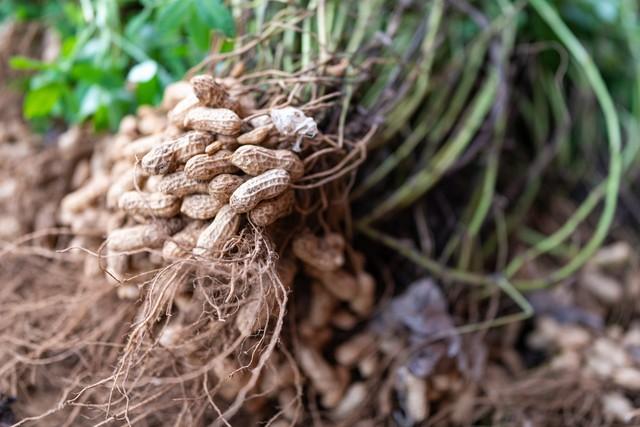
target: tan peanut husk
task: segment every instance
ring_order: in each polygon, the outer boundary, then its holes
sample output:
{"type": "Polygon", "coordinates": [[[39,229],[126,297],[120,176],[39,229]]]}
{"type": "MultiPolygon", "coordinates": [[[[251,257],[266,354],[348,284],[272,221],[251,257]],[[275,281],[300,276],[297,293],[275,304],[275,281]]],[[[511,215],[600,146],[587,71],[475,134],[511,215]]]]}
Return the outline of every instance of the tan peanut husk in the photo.
{"type": "Polygon", "coordinates": [[[247,180],[238,187],[232,194],[229,200],[229,204],[234,211],[238,213],[244,213],[248,212],[257,206],[261,201],[274,198],[286,191],[290,187],[291,181],[289,173],[282,169],[272,169],[260,175],[247,180]]]}

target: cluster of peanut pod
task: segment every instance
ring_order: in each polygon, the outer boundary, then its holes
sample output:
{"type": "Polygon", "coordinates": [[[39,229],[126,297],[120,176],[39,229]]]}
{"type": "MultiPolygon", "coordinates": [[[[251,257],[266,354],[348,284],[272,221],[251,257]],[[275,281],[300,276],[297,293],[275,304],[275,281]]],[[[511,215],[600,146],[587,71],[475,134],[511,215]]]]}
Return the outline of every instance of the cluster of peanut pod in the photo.
{"type": "Polygon", "coordinates": [[[220,251],[246,220],[259,227],[265,227],[291,212],[294,204],[294,193],[290,186],[305,173],[302,161],[290,148],[297,139],[316,134],[315,121],[292,107],[264,111],[247,119],[246,111],[256,112],[249,100],[243,103],[232,96],[235,80],[217,81],[206,74],[169,86],[164,99],[165,116],[162,110],[142,109],[136,117],[128,117],[122,122],[119,134],[91,160],[89,178],[83,185],[63,199],[60,220],[80,232],[87,224],[104,223],[107,235],[107,257],[111,275],[121,276],[128,268],[128,256],[111,256],[162,247],[162,256],[169,261],[192,254],[204,256],[220,251]]]}
{"type": "MultiPolygon", "coordinates": [[[[101,256],[85,258],[86,273],[103,274],[117,283],[120,298],[139,299],[141,289],[139,277],[185,259],[211,266],[210,259],[224,255],[247,227],[252,227],[270,236],[283,218],[296,210],[295,183],[306,174],[302,154],[307,141],[313,142],[318,132],[315,121],[296,108],[259,108],[239,80],[231,77],[219,79],[201,75],[168,87],[161,109],[142,107],[136,115],[124,119],[117,134],[99,143],[91,158],[76,165],[73,181],[76,188],[63,199],[59,212],[60,221],[70,226],[75,236],[71,245],[90,249],[101,256]]],[[[315,233],[297,223],[298,230],[278,255],[277,274],[287,290],[295,280],[305,281],[311,304],[300,320],[300,352],[296,359],[312,386],[322,397],[323,407],[345,416],[350,411],[339,406],[351,384],[350,366],[333,366],[321,356],[336,330],[349,330],[370,316],[374,306],[375,282],[364,270],[364,258],[350,249],[342,234],[328,231],[315,233]]],[[[255,333],[266,321],[261,314],[271,312],[264,302],[240,304],[235,322],[226,322],[245,336],[255,333]]],[[[220,389],[223,397],[230,399],[248,382],[232,356],[215,363],[214,369],[218,379],[236,375],[220,389]]],[[[295,385],[289,375],[282,375],[276,387],[266,374],[256,386],[271,395],[295,396],[295,385]]],[[[176,349],[185,338],[185,326],[177,320],[169,323],[159,334],[159,345],[176,349]]],[[[271,364],[280,372],[287,372],[288,363],[275,354],[271,364]]],[[[66,137],[70,145],[83,143],[77,131],[71,130],[66,137]]],[[[178,296],[174,303],[185,313],[194,308],[178,296]]],[[[207,274],[223,274],[224,264],[207,274]]],[[[179,274],[180,280],[191,277],[187,274],[179,274]]]]}

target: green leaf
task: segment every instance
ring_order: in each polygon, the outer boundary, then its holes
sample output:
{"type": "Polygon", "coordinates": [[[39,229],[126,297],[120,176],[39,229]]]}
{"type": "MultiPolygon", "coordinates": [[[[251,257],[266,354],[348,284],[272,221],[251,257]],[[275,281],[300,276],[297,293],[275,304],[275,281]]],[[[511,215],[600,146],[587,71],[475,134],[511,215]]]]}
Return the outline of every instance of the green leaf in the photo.
{"type": "Polygon", "coordinates": [[[110,119],[109,108],[105,105],[101,105],[95,112],[93,118],[94,130],[99,131],[109,129],[110,125],[110,119]]]}
{"type": "Polygon", "coordinates": [[[150,80],[146,82],[139,83],[136,87],[135,93],[138,104],[148,104],[153,105],[157,104],[161,101],[162,95],[162,88],[156,75],[155,77],[150,80]]]}
{"type": "Polygon", "coordinates": [[[133,17],[126,25],[124,33],[126,38],[133,40],[137,40],[140,33],[142,29],[148,22],[151,15],[152,9],[147,7],[141,12],[133,17]]]}
{"type": "Polygon", "coordinates": [[[28,92],[24,101],[23,111],[26,118],[30,119],[45,116],[51,113],[63,93],[63,87],[58,84],[51,84],[28,92]]]}
{"type": "Polygon", "coordinates": [[[61,57],[66,58],[70,57],[74,51],[76,46],[77,41],[77,37],[71,36],[66,38],[65,38],[62,43],[61,50],[61,57]]]}
{"type": "Polygon", "coordinates": [[[97,85],[91,85],[84,94],[80,104],[79,113],[80,118],[84,119],[96,113],[100,107],[104,106],[109,104],[110,98],[109,92],[97,85]]]}
{"type": "Polygon", "coordinates": [[[74,63],[70,70],[70,76],[74,79],[81,81],[93,83],[100,83],[109,72],[109,70],[104,70],[88,62],[83,62],[74,63]]]}
{"type": "Polygon", "coordinates": [[[55,69],[51,68],[52,69],[45,70],[36,74],[30,79],[29,88],[31,91],[55,84],[65,84],[65,76],[59,71],[55,69]]]}
{"type": "Polygon", "coordinates": [[[195,6],[192,10],[192,15],[189,23],[186,27],[187,33],[189,37],[189,44],[197,49],[198,53],[203,54],[207,52],[209,48],[211,40],[211,31],[208,25],[204,22],[203,18],[199,13],[195,6]]]}
{"type": "Polygon", "coordinates": [[[14,56],[10,59],[9,63],[11,67],[16,70],[43,70],[50,69],[51,65],[41,61],[32,59],[24,56],[14,56]]]}
{"type": "Polygon", "coordinates": [[[235,44],[235,40],[230,38],[229,39],[225,39],[220,49],[220,53],[227,53],[233,51],[235,44]]]}
{"type": "Polygon", "coordinates": [[[167,4],[159,9],[156,21],[155,20],[156,29],[159,34],[163,34],[175,31],[184,22],[188,15],[191,6],[194,0],[172,0],[167,4]]]}
{"type": "Polygon", "coordinates": [[[218,31],[228,37],[235,37],[235,23],[230,10],[223,4],[221,0],[195,0],[195,4],[199,15],[203,21],[210,29],[218,31]]]}

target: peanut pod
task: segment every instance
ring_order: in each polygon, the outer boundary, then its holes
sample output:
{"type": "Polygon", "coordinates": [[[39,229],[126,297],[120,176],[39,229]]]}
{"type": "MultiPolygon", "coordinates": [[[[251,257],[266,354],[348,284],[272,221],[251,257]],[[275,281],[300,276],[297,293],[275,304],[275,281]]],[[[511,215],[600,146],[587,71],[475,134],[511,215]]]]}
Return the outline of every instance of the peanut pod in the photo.
{"type": "Polygon", "coordinates": [[[157,185],[157,190],[162,193],[171,194],[178,197],[182,197],[189,194],[200,193],[207,193],[207,182],[201,181],[187,177],[184,171],[179,171],[162,177],[157,185]]]}
{"type": "Polygon", "coordinates": [[[184,98],[180,101],[168,112],[167,117],[170,123],[175,126],[183,127],[184,125],[185,118],[188,112],[199,105],[199,101],[195,94],[191,93],[184,98]]]}
{"type": "Polygon", "coordinates": [[[268,136],[270,132],[273,128],[273,125],[268,125],[264,126],[258,127],[248,132],[238,136],[237,140],[238,144],[244,145],[249,144],[260,144],[268,136]]]}
{"type": "Polygon", "coordinates": [[[196,246],[192,252],[196,255],[205,255],[216,251],[222,249],[229,239],[238,232],[240,224],[240,217],[229,205],[225,205],[220,209],[215,218],[201,233],[198,238],[196,246]]]}
{"type": "Polygon", "coordinates": [[[283,217],[289,215],[292,211],[294,203],[294,194],[292,190],[288,190],[279,196],[272,199],[265,200],[261,202],[253,209],[249,212],[248,217],[255,225],[262,226],[266,226],[271,224],[283,217]]]}
{"type": "Polygon", "coordinates": [[[152,147],[142,158],[140,165],[145,172],[151,175],[164,175],[174,170],[176,166],[174,147],[173,142],[166,142],[152,147]]]}
{"type": "Polygon", "coordinates": [[[141,158],[147,154],[151,150],[158,145],[163,143],[163,136],[160,134],[151,135],[142,137],[135,140],[124,146],[122,153],[123,157],[133,161],[134,160],[141,158]]]}
{"type": "Polygon", "coordinates": [[[93,203],[97,199],[106,193],[110,183],[109,178],[103,175],[98,175],[92,179],[86,184],[63,198],[61,202],[61,210],[68,212],[78,212],[84,209],[93,203]]]}
{"type": "Polygon", "coordinates": [[[212,155],[200,154],[193,157],[186,162],[184,171],[187,177],[199,180],[209,180],[217,175],[225,173],[232,173],[237,171],[237,167],[231,163],[231,159],[232,153],[227,150],[220,150],[212,155]]]}
{"type": "Polygon", "coordinates": [[[236,113],[231,110],[224,108],[195,107],[188,111],[184,119],[184,127],[196,130],[206,131],[224,135],[236,135],[240,132],[243,122],[236,113]]]}
{"type": "Polygon", "coordinates": [[[182,258],[186,258],[191,255],[191,252],[196,245],[198,237],[204,228],[203,222],[196,221],[189,224],[182,230],[175,234],[169,239],[166,240],[162,249],[162,255],[165,260],[173,260],[182,258]]]}
{"type": "Polygon", "coordinates": [[[195,155],[204,153],[207,145],[214,140],[214,136],[208,132],[196,131],[190,131],[173,140],[173,149],[176,162],[183,163],[195,155]]]}
{"type": "Polygon", "coordinates": [[[231,195],[240,185],[246,181],[246,178],[241,176],[226,173],[215,176],[208,184],[208,192],[211,196],[215,197],[221,201],[227,203],[231,195]]]}
{"type": "Polygon", "coordinates": [[[294,255],[305,263],[314,268],[321,271],[333,271],[344,265],[344,241],[342,237],[335,233],[329,233],[323,238],[318,237],[309,232],[305,232],[293,239],[292,248],[294,255]]]}
{"type": "Polygon", "coordinates": [[[169,110],[174,108],[179,102],[189,97],[195,95],[192,86],[188,82],[184,81],[178,81],[168,85],[165,90],[163,95],[162,106],[165,110],[169,110]]]}
{"type": "Polygon", "coordinates": [[[231,163],[236,166],[249,175],[259,175],[271,169],[283,169],[289,172],[291,179],[295,181],[304,175],[304,165],[297,155],[288,150],[284,149],[276,150],[254,145],[246,145],[238,148],[231,157],[231,163]]]}
{"type": "Polygon", "coordinates": [[[176,233],[182,225],[182,221],[176,217],[168,220],[162,220],[151,223],[115,229],[109,233],[107,241],[107,248],[109,253],[118,252],[123,252],[139,250],[146,248],[155,248],[160,247],[167,236],[176,233]]]}
{"type": "Polygon", "coordinates": [[[185,215],[191,218],[203,220],[214,218],[219,210],[225,203],[210,195],[206,194],[193,194],[188,196],[184,197],[180,211],[185,215]]]}
{"type": "Polygon", "coordinates": [[[279,195],[289,188],[290,184],[290,177],[288,171],[281,169],[273,169],[248,180],[239,186],[232,194],[229,201],[230,206],[238,213],[244,213],[251,210],[264,200],[273,198],[279,195]]]}
{"type": "Polygon", "coordinates": [[[179,212],[180,206],[180,199],[174,195],[166,194],[158,192],[154,193],[145,193],[134,191],[129,191],[122,194],[118,202],[119,208],[132,215],[153,216],[163,218],[168,218],[174,216],[179,212]]]}
{"type": "Polygon", "coordinates": [[[210,107],[223,107],[229,96],[222,86],[216,83],[214,78],[209,75],[198,75],[191,78],[190,82],[193,88],[194,93],[199,100],[201,104],[210,107]]]}

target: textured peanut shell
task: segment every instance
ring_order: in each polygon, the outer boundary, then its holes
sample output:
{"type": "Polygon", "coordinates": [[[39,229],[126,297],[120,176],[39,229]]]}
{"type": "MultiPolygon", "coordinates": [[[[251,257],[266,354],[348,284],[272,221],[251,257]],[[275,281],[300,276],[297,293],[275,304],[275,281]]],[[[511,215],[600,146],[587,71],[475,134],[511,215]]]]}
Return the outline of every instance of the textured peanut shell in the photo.
{"type": "Polygon", "coordinates": [[[193,92],[180,101],[168,112],[167,117],[170,123],[175,126],[183,127],[185,118],[188,112],[199,105],[199,101],[193,92]]]}
{"type": "Polygon", "coordinates": [[[187,216],[194,219],[204,220],[214,218],[219,210],[225,203],[214,197],[207,194],[195,194],[184,197],[180,211],[187,216]]]}
{"type": "Polygon", "coordinates": [[[165,260],[172,260],[189,257],[193,249],[196,245],[198,237],[204,228],[204,224],[199,221],[194,221],[189,224],[182,230],[175,234],[169,239],[166,240],[162,249],[162,255],[165,260]]]}
{"type": "Polygon", "coordinates": [[[182,225],[182,221],[176,218],[168,220],[155,221],[152,223],[133,226],[116,229],[109,233],[107,241],[107,250],[117,252],[133,251],[147,248],[155,248],[160,247],[167,236],[176,233],[182,225]]]}
{"type": "Polygon", "coordinates": [[[210,107],[220,107],[224,106],[225,102],[228,98],[228,94],[223,87],[216,83],[214,78],[209,75],[196,75],[190,81],[194,92],[201,104],[210,107]]]}
{"type": "Polygon", "coordinates": [[[199,180],[208,180],[220,174],[227,173],[232,173],[238,170],[231,162],[232,153],[227,150],[220,150],[212,155],[200,154],[193,157],[186,162],[184,171],[187,177],[199,180]]]}
{"type": "Polygon", "coordinates": [[[202,193],[206,193],[208,189],[208,182],[194,179],[187,177],[184,171],[178,171],[161,178],[157,185],[157,190],[162,193],[171,194],[178,197],[182,197],[189,194],[202,193]]]}
{"type": "Polygon", "coordinates": [[[146,193],[134,191],[130,191],[122,194],[118,202],[119,208],[132,215],[152,216],[162,218],[168,218],[174,216],[179,212],[180,206],[180,199],[174,195],[166,194],[158,192],[154,193],[146,193]]]}
{"type": "Polygon", "coordinates": [[[229,205],[225,205],[220,210],[211,224],[204,229],[198,238],[196,246],[192,252],[196,255],[205,255],[216,251],[222,249],[229,239],[238,232],[240,224],[240,217],[229,205]]]}
{"type": "Polygon", "coordinates": [[[183,163],[195,155],[204,153],[207,145],[213,141],[214,139],[213,135],[207,132],[197,131],[190,131],[173,140],[173,149],[176,162],[183,163]]]}
{"type": "Polygon", "coordinates": [[[175,169],[176,164],[174,147],[173,142],[166,142],[152,147],[142,158],[140,165],[145,172],[151,175],[167,174],[175,169]]]}
{"type": "Polygon", "coordinates": [[[125,146],[122,151],[123,157],[132,160],[140,159],[152,149],[163,142],[163,136],[160,134],[151,135],[142,137],[135,140],[125,146]]]}
{"type": "Polygon", "coordinates": [[[287,190],[282,194],[275,198],[262,201],[253,209],[249,212],[248,217],[253,224],[260,226],[267,226],[273,223],[279,219],[288,215],[292,212],[294,201],[294,194],[292,190],[287,190]]]}
{"type": "Polygon", "coordinates": [[[238,213],[244,213],[249,211],[256,207],[261,201],[273,198],[281,194],[290,187],[290,177],[288,171],[281,169],[273,169],[248,180],[242,184],[234,191],[229,200],[230,206],[238,213]]]}
{"type": "Polygon", "coordinates": [[[230,174],[220,174],[211,179],[208,185],[208,193],[219,200],[226,203],[229,199],[231,195],[240,185],[246,181],[246,177],[230,174]]]}
{"type": "Polygon", "coordinates": [[[243,122],[236,113],[231,110],[223,108],[211,108],[199,106],[191,109],[187,112],[184,121],[184,127],[196,130],[206,131],[224,135],[236,135],[240,132],[243,122]]]}
{"type": "Polygon", "coordinates": [[[233,154],[230,162],[249,175],[259,175],[271,169],[283,169],[289,172],[291,179],[295,181],[304,175],[304,165],[297,155],[288,150],[283,149],[276,150],[254,145],[246,145],[238,148],[233,154]]]}
{"type": "Polygon", "coordinates": [[[242,145],[249,144],[260,144],[268,136],[270,132],[273,128],[273,125],[267,125],[265,126],[258,127],[248,132],[243,134],[237,137],[237,142],[242,145]]]}
{"type": "MultiPolygon", "coordinates": [[[[106,199],[106,204],[108,208],[116,208],[121,195],[128,191],[131,191],[135,189],[136,180],[137,176],[134,169],[128,169],[115,179],[109,188],[106,199]]],[[[141,185],[141,182],[137,183],[141,185]]]]}

